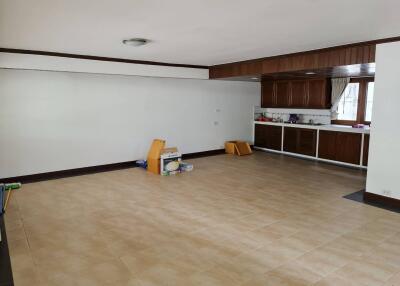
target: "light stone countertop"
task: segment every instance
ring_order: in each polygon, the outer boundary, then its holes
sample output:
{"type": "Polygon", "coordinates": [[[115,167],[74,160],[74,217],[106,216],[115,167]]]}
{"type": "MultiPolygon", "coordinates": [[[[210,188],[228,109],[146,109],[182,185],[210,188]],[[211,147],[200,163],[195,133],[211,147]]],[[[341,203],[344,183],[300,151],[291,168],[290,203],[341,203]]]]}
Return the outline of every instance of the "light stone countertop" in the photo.
{"type": "Polygon", "coordinates": [[[326,130],[330,131],[349,132],[354,133],[369,134],[370,132],[370,127],[358,128],[352,128],[351,126],[341,125],[330,124],[326,125],[318,125],[296,124],[286,123],[272,122],[268,122],[254,121],[255,124],[270,125],[289,127],[305,128],[307,129],[326,130]]]}

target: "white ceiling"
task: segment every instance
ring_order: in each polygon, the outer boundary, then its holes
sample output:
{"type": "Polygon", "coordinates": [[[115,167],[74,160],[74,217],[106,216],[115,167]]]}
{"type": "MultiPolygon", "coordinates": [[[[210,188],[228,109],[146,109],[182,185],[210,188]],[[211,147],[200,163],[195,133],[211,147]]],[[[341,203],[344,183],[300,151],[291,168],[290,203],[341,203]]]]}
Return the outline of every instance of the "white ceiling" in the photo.
{"type": "Polygon", "coordinates": [[[400,36],[400,23],[399,18],[400,0],[0,0],[0,47],[39,50],[153,61],[187,64],[209,65],[288,53],[395,36],[400,36]],[[122,38],[143,37],[152,40],[150,44],[137,48],[121,45],[122,38]]]}

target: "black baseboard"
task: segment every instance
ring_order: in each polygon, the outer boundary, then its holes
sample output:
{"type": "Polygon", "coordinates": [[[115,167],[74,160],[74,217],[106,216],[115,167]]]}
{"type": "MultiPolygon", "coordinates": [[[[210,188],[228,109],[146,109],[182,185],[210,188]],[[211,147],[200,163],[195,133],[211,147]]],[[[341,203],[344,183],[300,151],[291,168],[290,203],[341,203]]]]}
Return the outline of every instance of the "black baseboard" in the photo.
{"type": "Polygon", "coordinates": [[[400,200],[395,199],[375,194],[366,192],[365,190],[361,190],[344,196],[344,198],[355,201],[361,203],[387,210],[395,212],[400,213],[400,200]]]}
{"type": "MultiPolygon", "coordinates": [[[[17,182],[26,183],[30,183],[63,178],[84,175],[123,169],[132,168],[136,167],[136,161],[129,161],[125,162],[94,166],[63,170],[43,173],[28,175],[12,177],[8,178],[0,179],[0,182],[5,183],[17,182]]],[[[223,154],[225,149],[216,149],[218,150],[213,150],[193,153],[183,154],[182,157],[184,159],[190,159],[223,154]]]]}
{"type": "Polygon", "coordinates": [[[11,265],[8,246],[6,233],[4,221],[4,216],[0,214],[0,220],[1,236],[2,240],[0,243],[0,285],[3,286],[14,286],[13,279],[11,265]]]}
{"type": "Polygon", "coordinates": [[[384,196],[372,193],[370,193],[366,191],[364,191],[364,201],[369,203],[382,205],[399,210],[400,210],[400,200],[384,196]]]}
{"type": "Polygon", "coordinates": [[[116,163],[110,164],[102,165],[86,167],[71,169],[49,172],[29,175],[12,177],[3,179],[0,179],[1,183],[9,183],[13,182],[30,183],[63,178],[90,174],[109,171],[131,168],[136,166],[136,161],[129,161],[127,162],[116,163]]]}
{"type": "Polygon", "coordinates": [[[183,154],[182,157],[182,159],[190,159],[204,157],[219,155],[226,153],[224,149],[216,149],[218,150],[214,150],[199,152],[183,154]]]}

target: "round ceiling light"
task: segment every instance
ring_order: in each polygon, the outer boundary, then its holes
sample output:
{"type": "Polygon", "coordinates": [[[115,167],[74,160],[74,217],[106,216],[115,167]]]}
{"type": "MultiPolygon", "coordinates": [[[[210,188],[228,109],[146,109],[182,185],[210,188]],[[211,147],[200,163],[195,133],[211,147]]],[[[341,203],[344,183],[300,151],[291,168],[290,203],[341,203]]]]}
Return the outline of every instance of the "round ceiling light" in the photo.
{"type": "Polygon", "coordinates": [[[122,42],[123,44],[137,47],[140,46],[142,46],[148,43],[149,41],[149,40],[141,38],[132,38],[130,39],[124,39],[122,42]]]}

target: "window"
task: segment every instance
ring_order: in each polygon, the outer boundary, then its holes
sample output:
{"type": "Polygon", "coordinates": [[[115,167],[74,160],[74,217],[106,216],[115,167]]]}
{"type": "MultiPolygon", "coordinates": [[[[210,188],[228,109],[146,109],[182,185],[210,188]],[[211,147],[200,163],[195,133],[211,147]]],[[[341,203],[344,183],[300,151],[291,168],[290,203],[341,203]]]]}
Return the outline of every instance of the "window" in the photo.
{"type": "Polygon", "coordinates": [[[337,110],[337,120],[332,120],[332,123],[339,124],[344,124],[351,125],[359,123],[366,124],[370,124],[372,116],[372,110],[374,91],[374,83],[373,78],[360,78],[358,79],[352,79],[346,88],[339,102],[337,110]]]}
{"type": "Polygon", "coordinates": [[[349,83],[346,88],[338,105],[338,120],[350,120],[354,121],[357,120],[357,109],[358,105],[359,89],[359,83],[349,83]]]}
{"type": "Polygon", "coordinates": [[[370,122],[371,122],[372,114],[372,108],[374,92],[374,82],[368,82],[367,91],[366,103],[365,108],[365,121],[370,122]]]}

